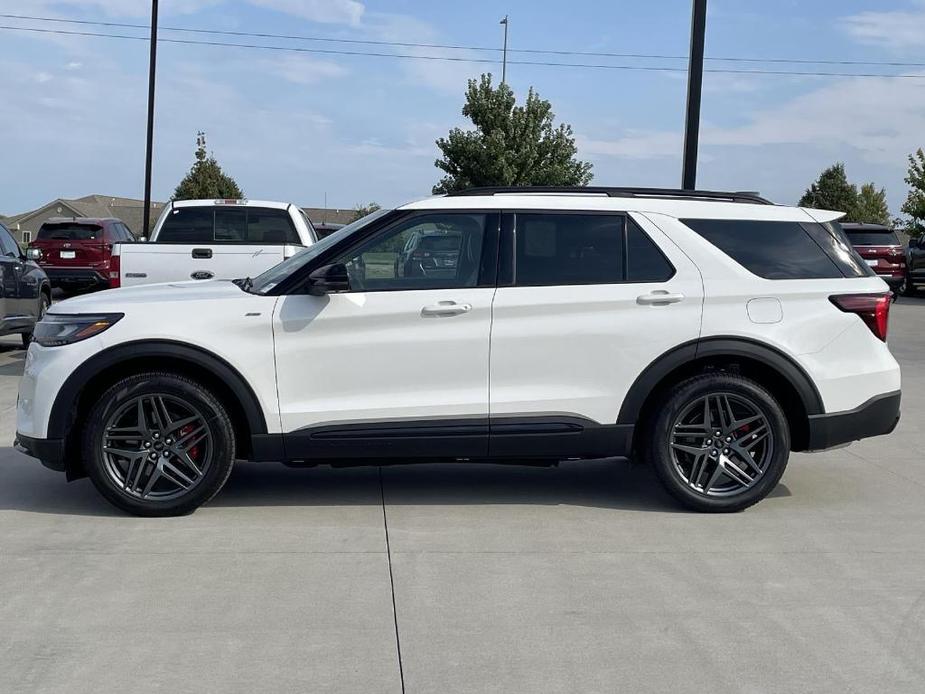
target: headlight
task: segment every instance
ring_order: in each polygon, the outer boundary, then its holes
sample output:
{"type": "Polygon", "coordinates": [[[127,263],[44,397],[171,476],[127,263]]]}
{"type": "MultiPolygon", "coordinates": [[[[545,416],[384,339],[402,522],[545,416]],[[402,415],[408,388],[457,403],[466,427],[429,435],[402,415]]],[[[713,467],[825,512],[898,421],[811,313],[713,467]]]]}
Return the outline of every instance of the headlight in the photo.
{"type": "Polygon", "coordinates": [[[125,315],[121,313],[93,314],[53,314],[49,313],[44,316],[40,322],[36,324],[33,335],[36,343],[48,347],[67,345],[99,334],[113,325],[125,315]]]}
{"type": "Polygon", "coordinates": [[[42,255],[42,250],[39,248],[27,248],[26,255],[27,259],[32,260],[37,260],[41,259],[42,255]]]}

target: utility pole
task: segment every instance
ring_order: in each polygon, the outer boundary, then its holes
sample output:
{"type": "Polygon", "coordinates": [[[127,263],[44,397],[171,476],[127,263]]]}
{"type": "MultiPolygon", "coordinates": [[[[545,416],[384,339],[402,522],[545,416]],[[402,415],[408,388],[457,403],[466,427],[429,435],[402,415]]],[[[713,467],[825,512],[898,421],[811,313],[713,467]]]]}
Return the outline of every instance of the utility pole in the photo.
{"type": "Polygon", "coordinates": [[[687,100],[685,135],[683,157],[682,188],[686,190],[696,190],[696,181],[702,88],[707,0],[693,0],[687,100]]]}
{"type": "Polygon", "coordinates": [[[148,91],[148,100],[145,167],[144,202],[142,235],[146,240],[149,236],[151,201],[151,188],[155,95],[156,56],[157,46],[158,0],[152,0],[149,68],[148,91]]]}
{"type": "Polygon", "coordinates": [[[507,54],[508,32],[509,19],[507,14],[499,23],[504,25],[503,59],[502,66],[502,78],[501,83],[504,84],[506,80],[506,68],[507,54]]]}

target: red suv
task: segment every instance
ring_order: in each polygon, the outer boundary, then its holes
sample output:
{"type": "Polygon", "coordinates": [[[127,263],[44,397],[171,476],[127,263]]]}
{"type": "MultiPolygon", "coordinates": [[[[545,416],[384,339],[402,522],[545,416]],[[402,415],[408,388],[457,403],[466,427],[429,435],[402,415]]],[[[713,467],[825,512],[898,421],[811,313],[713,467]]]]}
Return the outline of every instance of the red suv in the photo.
{"type": "Polygon", "coordinates": [[[45,271],[54,287],[70,290],[104,289],[119,286],[119,273],[111,252],[114,243],[135,242],[135,237],[121,220],[113,218],[72,218],[51,218],[41,226],[35,239],[27,248],[27,257],[37,262],[45,271]]]}
{"type": "Polygon", "coordinates": [[[841,226],[854,248],[875,273],[885,281],[894,292],[898,291],[906,276],[906,256],[904,248],[892,229],[884,225],[856,223],[843,223],[841,226]]]}

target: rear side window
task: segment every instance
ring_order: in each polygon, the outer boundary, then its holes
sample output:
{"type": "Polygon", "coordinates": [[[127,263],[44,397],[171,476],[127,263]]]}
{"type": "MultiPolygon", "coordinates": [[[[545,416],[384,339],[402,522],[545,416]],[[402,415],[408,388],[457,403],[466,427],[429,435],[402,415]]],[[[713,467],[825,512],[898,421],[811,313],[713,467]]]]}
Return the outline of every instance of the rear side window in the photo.
{"type": "Polygon", "coordinates": [[[866,276],[869,272],[857,260],[856,255],[828,225],[812,223],[740,220],[681,219],[683,223],[754,274],[767,279],[815,279],[866,276]]]}
{"type": "Polygon", "coordinates": [[[516,213],[515,284],[522,286],[543,286],[656,282],[666,281],[674,275],[675,269],[648,235],[632,220],[623,215],[535,213],[516,213]]]}
{"type": "Polygon", "coordinates": [[[535,213],[518,213],[516,217],[515,272],[515,284],[522,286],[545,286],[618,283],[624,280],[624,237],[625,217],[618,215],[535,213]]]}
{"type": "Polygon", "coordinates": [[[42,225],[37,235],[37,240],[77,240],[81,241],[92,240],[97,240],[102,238],[103,231],[101,226],[97,224],[74,223],[69,222],[65,223],[47,223],[42,225]]]}
{"type": "Polygon", "coordinates": [[[214,208],[198,207],[180,207],[173,209],[161,228],[157,241],[169,243],[238,243],[261,244],[297,244],[301,242],[287,210],[268,208],[218,206],[214,208]]]}
{"type": "Polygon", "coordinates": [[[652,240],[632,220],[628,220],[626,232],[626,263],[627,281],[632,282],[665,282],[674,275],[674,268],[652,240]]]}
{"type": "Polygon", "coordinates": [[[855,245],[900,245],[899,240],[894,232],[890,230],[876,230],[878,231],[846,229],[843,226],[843,230],[850,242],[855,245]]]}

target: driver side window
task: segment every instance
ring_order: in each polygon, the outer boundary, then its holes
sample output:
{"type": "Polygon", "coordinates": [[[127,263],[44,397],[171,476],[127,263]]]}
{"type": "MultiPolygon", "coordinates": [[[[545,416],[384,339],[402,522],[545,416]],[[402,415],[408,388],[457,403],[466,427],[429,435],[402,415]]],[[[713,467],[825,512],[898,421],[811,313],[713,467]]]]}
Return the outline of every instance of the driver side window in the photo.
{"type": "Polygon", "coordinates": [[[4,227],[0,227],[0,254],[8,257],[19,258],[21,254],[19,247],[9,231],[4,227]]]}
{"type": "Polygon", "coordinates": [[[401,222],[352,250],[339,259],[347,268],[351,291],[386,291],[420,289],[464,288],[477,286],[485,233],[486,214],[442,213],[419,216],[401,222]]]}

